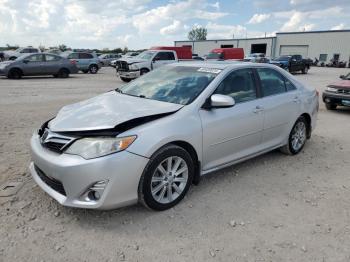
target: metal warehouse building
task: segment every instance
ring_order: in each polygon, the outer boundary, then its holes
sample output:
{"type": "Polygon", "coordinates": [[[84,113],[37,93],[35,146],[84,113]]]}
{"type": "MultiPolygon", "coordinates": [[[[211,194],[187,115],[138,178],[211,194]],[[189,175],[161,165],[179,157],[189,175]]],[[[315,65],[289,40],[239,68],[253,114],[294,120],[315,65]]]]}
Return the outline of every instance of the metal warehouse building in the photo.
{"type": "Polygon", "coordinates": [[[265,53],[267,57],[276,57],[282,55],[300,54],[304,57],[307,57],[312,59],[317,58],[321,61],[326,62],[333,58],[350,62],[350,30],[334,30],[332,31],[319,31],[297,32],[286,32],[276,33],[276,37],[236,39],[205,40],[201,41],[175,41],[175,46],[191,46],[193,52],[201,56],[208,54],[213,48],[225,48],[236,47],[243,48],[246,55],[253,53],[265,53]]]}

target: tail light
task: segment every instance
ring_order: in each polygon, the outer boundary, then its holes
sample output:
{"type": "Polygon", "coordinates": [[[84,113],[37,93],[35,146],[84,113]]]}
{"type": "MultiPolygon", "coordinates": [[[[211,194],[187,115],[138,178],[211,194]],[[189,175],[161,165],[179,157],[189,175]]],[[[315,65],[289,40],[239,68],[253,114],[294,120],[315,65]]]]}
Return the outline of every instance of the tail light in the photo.
{"type": "Polygon", "coordinates": [[[76,60],[70,60],[71,64],[76,65],[76,60]]]}

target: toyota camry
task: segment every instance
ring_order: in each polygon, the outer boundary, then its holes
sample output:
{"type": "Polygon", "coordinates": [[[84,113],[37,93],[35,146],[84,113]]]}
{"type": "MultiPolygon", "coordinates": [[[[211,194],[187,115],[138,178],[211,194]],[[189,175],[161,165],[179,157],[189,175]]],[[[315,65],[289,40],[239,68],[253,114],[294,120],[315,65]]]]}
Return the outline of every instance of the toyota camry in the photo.
{"type": "Polygon", "coordinates": [[[203,175],[246,160],[276,149],[290,155],[299,154],[315,128],[319,99],[316,90],[306,86],[286,71],[273,65],[244,63],[220,63],[186,62],[169,65],[153,71],[124,86],[90,99],[63,107],[54,118],[44,123],[33,135],[31,139],[32,161],[30,165],[31,174],[38,185],[52,197],[64,206],[98,209],[110,209],[130,205],[139,202],[154,210],[164,210],[172,207],[182,200],[192,184],[197,184],[203,175]]]}

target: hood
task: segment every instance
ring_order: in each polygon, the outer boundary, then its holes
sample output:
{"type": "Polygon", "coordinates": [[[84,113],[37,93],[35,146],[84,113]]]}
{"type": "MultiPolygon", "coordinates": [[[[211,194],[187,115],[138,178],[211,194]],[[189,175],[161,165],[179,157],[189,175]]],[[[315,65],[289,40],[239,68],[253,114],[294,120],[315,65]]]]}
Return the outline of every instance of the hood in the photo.
{"type": "Polygon", "coordinates": [[[128,58],[124,59],[120,59],[119,61],[124,61],[128,63],[129,64],[139,63],[143,62],[147,62],[149,60],[144,59],[132,58],[128,58]]]}
{"type": "Polygon", "coordinates": [[[336,82],[329,85],[329,87],[339,88],[344,89],[349,89],[350,91],[350,80],[342,80],[337,82],[336,82]]]}
{"type": "Polygon", "coordinates": [[[3,53],[9,56],[12,55],[16,54],[16,51],[12,50],[5,50],[7,51],[3,51],[3,53]]]}
{"type": "Polygon", "coordinates": [[[48,126],[52,131],[57,132],[82,131],[88,131],[110,129],[127,121],[139,118],[169,113],[173,113],[184,106],[165,102],[130,96],[111,91],[93,98],[77,103],[63,107],[54,119],[50,121],[48,126]]]}

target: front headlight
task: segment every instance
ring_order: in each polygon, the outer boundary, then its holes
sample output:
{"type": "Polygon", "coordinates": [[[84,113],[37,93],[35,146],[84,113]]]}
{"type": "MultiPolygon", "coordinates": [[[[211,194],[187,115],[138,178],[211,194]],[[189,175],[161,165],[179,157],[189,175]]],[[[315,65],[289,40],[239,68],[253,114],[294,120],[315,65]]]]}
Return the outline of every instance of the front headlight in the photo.
{"type": "Polygon", "coordinates": [[[338,89],[330,87],[329,88],[328,86],[326,90],[330,92],[337,92],[338,90],[338,89]]]}
{"type": "Polygon", "coordinates": [[[139,69],[137,65],[135,64],[130,64],[129,67],[129,69],[134,70],[138,70],[139,69]]]}
{"type": "Polygon", "coordinates": [[[130,137],[115,138],[107,137],[85,138],[80,139],[74,142],[64,153],[78,155],[86,159],[91,159],[103,156],[122,151],[129,147],[135,140],[137,136],[128,136],[130,137]]]}

